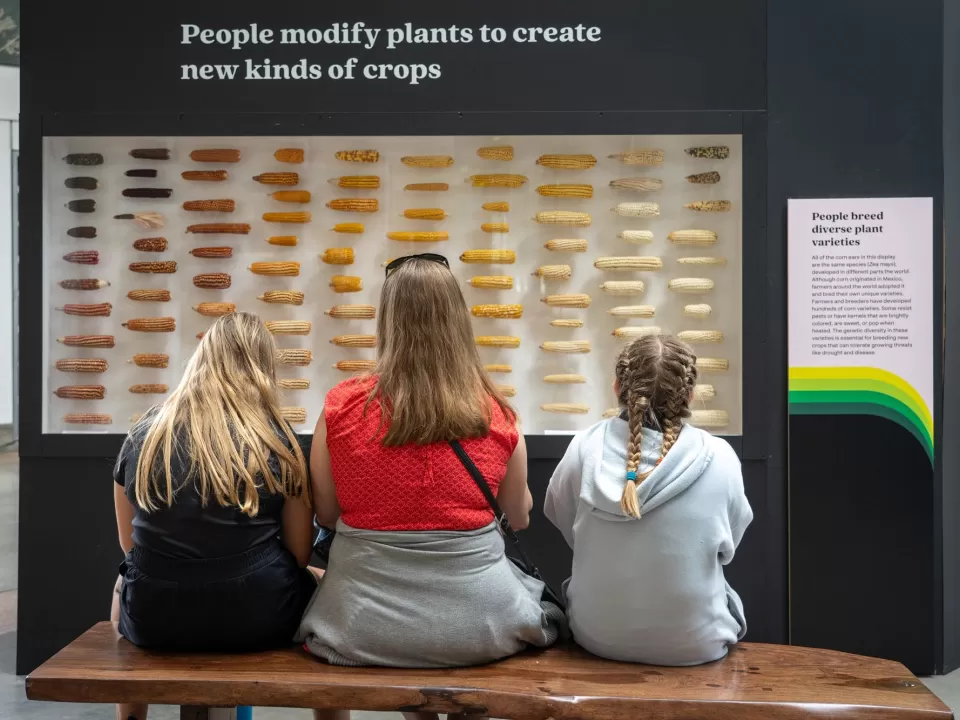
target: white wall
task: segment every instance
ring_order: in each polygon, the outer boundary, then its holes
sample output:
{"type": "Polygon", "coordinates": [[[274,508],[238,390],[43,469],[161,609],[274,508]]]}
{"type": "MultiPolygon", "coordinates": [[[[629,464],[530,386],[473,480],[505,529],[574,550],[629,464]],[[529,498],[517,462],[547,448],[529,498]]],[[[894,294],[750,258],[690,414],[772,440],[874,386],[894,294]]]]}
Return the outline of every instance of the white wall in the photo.
{"type": "Polygon", "coordinates": [[[12,335],[14,325],[12,295],[12,246],[13,242],[12,223],[13,190],[12,185],[12,150],[19,147],[19,127],[18,122],[20,97],[19,68],[0,65],[0,424],[10,424],[13,420],[13,352],[12,335]]]}
{"type": "Polygon", "coordinates": [[[0,66],[0,120],[18,120],[20,105],[20,67],[6,66],[0,66]]]}

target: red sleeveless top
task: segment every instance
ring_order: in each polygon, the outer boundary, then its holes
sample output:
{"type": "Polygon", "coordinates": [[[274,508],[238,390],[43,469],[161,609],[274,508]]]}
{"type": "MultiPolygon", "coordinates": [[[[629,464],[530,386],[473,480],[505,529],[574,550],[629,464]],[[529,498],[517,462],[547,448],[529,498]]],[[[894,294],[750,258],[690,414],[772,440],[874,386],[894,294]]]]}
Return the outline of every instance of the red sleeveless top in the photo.
{"type": "MultiPolygon", "coordinates": [[[[327,393],[324,409],[333,479],[344,522],[354,528],[388,531],[469,530],[480,528],[492,522],[494,516],[482,494],[447,443],[386,447],[381,444],[387,428],[378,429],[381,417],[381,407],[375,400],[363,410],[376,381],[376,377],[362,377],[340,383],[327,393]]],[[[490,433],[485,438],[462,440],[461,444],[482,473],[492,491],[496,494],[519,438],[518,430],[493,401],[490,433]]]]}

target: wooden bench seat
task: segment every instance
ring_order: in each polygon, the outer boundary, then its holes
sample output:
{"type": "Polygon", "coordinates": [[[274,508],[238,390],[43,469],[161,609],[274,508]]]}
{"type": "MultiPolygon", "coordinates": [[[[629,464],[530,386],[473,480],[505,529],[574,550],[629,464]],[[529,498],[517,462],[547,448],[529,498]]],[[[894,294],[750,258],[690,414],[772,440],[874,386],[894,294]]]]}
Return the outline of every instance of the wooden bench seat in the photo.
{"type": "Polygon", "coordinates": [[[680,718],[687,720],[794,720],[816,716],[892,720],[951,720],[952,712],[899,663],[822,650],[744,643],[734,648],[725,660],[691,668],[668,668],[618,663],[599,659],[571,646],[531,651],[488,666],[433,671],[373,668],[346,668],[329,666],[297,648],[246,655],[201,655],[150,653],[137,649],[120,636],[112,623],[99,623],[27,677],[26,693],[33,700],[91,703],[134,702],[214,707],[238,705],[331,708],[379,711],[420,710],[467,713],[520,720],[626,720],[680,718]]]}

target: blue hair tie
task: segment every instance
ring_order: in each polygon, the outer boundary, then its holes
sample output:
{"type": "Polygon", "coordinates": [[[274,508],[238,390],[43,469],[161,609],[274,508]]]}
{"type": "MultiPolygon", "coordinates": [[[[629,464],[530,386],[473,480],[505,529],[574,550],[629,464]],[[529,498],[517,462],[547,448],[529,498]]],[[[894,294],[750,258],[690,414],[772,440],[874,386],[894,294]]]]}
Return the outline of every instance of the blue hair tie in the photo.
{"type": "Polygon", "coordinates": [[[634,481],[634,483],[637,479],[637,473],[634,471],[628,471],[626,474],[626,479],[629,481],[634,481]]]}

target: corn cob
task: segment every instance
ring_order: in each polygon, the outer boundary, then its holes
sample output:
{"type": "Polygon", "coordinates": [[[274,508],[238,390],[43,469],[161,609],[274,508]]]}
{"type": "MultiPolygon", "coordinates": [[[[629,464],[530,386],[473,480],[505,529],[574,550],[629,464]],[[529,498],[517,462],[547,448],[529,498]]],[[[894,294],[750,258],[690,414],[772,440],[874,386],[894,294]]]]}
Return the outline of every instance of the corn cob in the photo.
{"type": "Polygon", "coordinates": [[[663,268],[663,262],[659,257],[641,256],[622,256],[620,257],[603,257],[599,258],[594,262],[594,266],[598,269],[604,270],[627,271],[657,271],[663,268]]]}
{"type": "Polygon", "coordinates": [[[580,340],[576,341],[551,341],[545,342],[540,345],[540,349],[545,352],[559,353],[564,354],[583,354],[591,352],[590,342],[585,340],[580,340]]]}
{"type": "Polygon", "coordinates": [[[467,181],[472,183],[472,187],[494,187],[517,188],[521,187],[528,179],[526,176],[514,174],[482,174],[470,176],[467,181]]]}
{"type": "Polygon", "coordinates": [[[541,302],[545,303],[547,306],[554,307],[579,308],[581,309],[590,307],[591,301],[591,297],[586,294],[552,294],[541,298],[541,302]]]}
{"type": "Polygon", "coordinates": [[[694,389],[694,393],[696,398],[703,401],[708,400],[712,400],[716,398],[716,391],[714,386],[710,384],[697,384],[694,389]]]}
{"type": "Polygon", "coordinates": [[[96,227],[84,226],[67,229],[66,233],[69,237],[78,238],[91,239],[97,237],[97,232],[96,227]]]}
{"type": "Polygon", "coordinates": [[[617,317],[629,317],[652,318],[655,314],[655,308],[651,305],[632,305],[628,306],[618,306],[608,310],[608,314],[617,317]]]}
{"type": "Polygon", "coordinates": [[[512,366],[508,364],[488,364],[484,366],[484,370],[488,373],[499,373],[503,374],[512,372],[512,366]]]}
{"type": "Polygon", "coordinates": [[[158,171],[155,169],[132,169],[125,171],[124,175],[128,177],[141,178],[154,178],[158,177],[158,171]]]}
{"type": "Polygon", "coordinates": [[[489,202],[483,204],[482,207],[483,210],[493,212],[508,212],[510,208],[509,202],[489,202]]]}
{"type": "Polygon", "coordinates": [[[337,336],[331,339],[329,343],[342,347],[348,347],[371,348],[376,347],[376,335],[365,335],[349,334],[337,336]]]}
{"type": "Polygon", "coordinates": [[[619,416],[621,412],[621,408],[609,408],[603,412],[602,417],[605,419],[610,419],[619,416]]]}
{"type": "Polygon", "coordinates": [[[376,163],[379,159],[379,151],[367,149],[365,150],[355,150],[339,151],[335,153],[335,158],[340,161],[363,163],[376,163]]]}
{"type": "Polygon", "coordinates": [[[668,289],[680,293],[697,293],[708,292],[714,288],[714,283],[712,279],[698,278],[679,278],[668,281],[668,289]]]}
{"type": "Polygon", "coordinates": [[[512,289],[514,284],[513,276],[475,276],[469,281],[472,287],[480,289],[490,289],[503,290],[512,289]]]}
{"type": "Polygon", "coordinates": [[[140,262],[130,263],[128,267],[130,271],[143,274],[172,274],[176,272],[178,264],[174,261],[150,261],[148,262],[140,262]]]}
{"type": "Polygon", "coordinates": [[[568,226],[569,227],[585,227],[590,226],[592,221],[589,213],[582,212],[560,211],[540,211],[533,217],[534,221],[541,224],[568,226]]]}
{"type": "Polygon", "coordinates": [[[325,205],[330,209],[340,211],[369,213],[376,212],[379,206],[377,198],[342,198],[332,200],[325,205]]]}
{"type": "Polygon", "coordinates": [[[95,190],[99,188],[99,183],[96,178],[88,177],[71,177],[64,180],[64,185],[67,189],[90,190],[95,190]]]}
{"type": "Polygon", "coordinates": [[[572,403],[547,403],[540,406],[541,410],[547,412],[565,414],[585,414],[589,413],[589,406],[584,404],[572,403]]]}
{"type": "Polygon", "coordinates": [[[370,360],[342,360],[333,365],[333,368],[345,372],[368,372],[374,370],[377,362],[370,360]]]}
{"type": "Polygon", "coordinates": [[[654,236],[652,232],[643,230],[629,230],[618,233],[618,238],[636,244],[648,244],[654,241],[654,236]]]}
{"type": "Polygon", "coordinates": [[[290,247],[298,245],[299,240],[297,236],[270,236],[267,240],[268,244],[279,246],[283,246],[290,247]]]}
{"type": "Polygon", "coordinates": [[[336,223],[332,229],[335,232],[349,234],[360,234],[364,232],[365,228],[362,223],[336,223]]]}
{"type": "Polygon", "coordinates": [[[232,247],[228,246],[214,246],[210,247],[195,248],[189,251],[191,255],[197,258],[208,258],[219,259],[232,257],[233,251],[232,247]]]}
{"type": "Polygon", "coordinates": [[[615,329],[611,334],[615,337],[621,339],[631,339],[661,334],[661,328],[654,326],[626,326],[615,329]]]}
{"type": "Polygon", "coordinates": [[[74,386],[62,386],[57,388],[54,393],[58,398],[65,399],[100,400],[105,397],[106,388],[101,385],[78,385],[74,386]]]}
{"type": "Polygon", "coordinates": [[[662,164],[664,160],[664,151],[660,149],[653,149],[644,148],[619,153],[608,156],[609,158],[617,160],[625,164],[630,165],[657,166],[662,164]]]}
{"type": "Polygon", "coordinates": [[[514,148],[511,146],[487,146],[478,148],[477,155],[482,159],[502,161],[512,161],[514,158],[514,148]]]}
{"type": "Polygon", "coordinates": [[[282,148],[275,151],[274,157],[278,162],[294,164],[299,164],[304,162],[305,156],[305,150],[298,148],[282,148]]]}
{"type": "Polygon", "coordinates": [[[104,373],[108,368],[108,363],[105,359],[95,358],[76,358],[72,359],[63,359],[56,361],[55,366],[58,371],[65,372],[92,373],[104,373]]]}
{"type": "Polygon", "coordinates": [[[536,192],[542,196],[547,197],[580,198],[592,198],[594,193],[592,184],[552,184],[550,185],[541,185],[536,188],[536,192]]]}
{"type": "Polygon", "coordinates": [[[62,420],[66,424],[95,425],[107,425],[112,424],[112,418],[109,414],[87,413],[70,413],[63,416],[62,420]]]}
{"type": "Polygon", "coordinates": [[[169,160],[171,156],[171,151],[166,148],[149,148],[145,149],[134,149],[128,152],[130,156],[137,159],[158,160],[169,160]]]}
{"type": "Polygon", "coordinates": [[[729,368],[729,360],[718,358],[709,358],[697,357],[696,366],[699,372],[726,372],[729,368]]]}
{"type": "Polygon", "coordinates": [[[216,199],[212,200],[200,200],[184,202],[182,206],[185,211],[220,212],[234,212],[236,205],[235,201],[231,199],[216,199]]]}
{"type": "Polygon", "coordinates": [[[586,239],[554,239],[544,244],[545,249],[555,252],[586,252],[588,244],[586,239]]]}
{"type": "Polygon", "coordinates": [[[690,304],[684,306],[684,313],[685,315],[699,319],[705,319],[709,317],[712,312],[711,306],[707,304],[690,304]]]}
{"type": "Polygon", "coordinates": [[[274,200],[280,202],[305,204],[311,201],[312,196],[309,191],[299,190],[293,190],[289,191],[277,191],[268,195],[274,200]]]}
{"type": "Polygon", "coordinates": [[[568,265],[544,265],[537,268],[531,275],[544,279],[559,280],[564,280],[569,279],[572,275],[572,268],[568,265]]]}
{"type": "Polygon", "coordinates": [[[719,172],[713,171],[700,173],[685,176],[687,181],[693,184],[716,184],[720,182],[721,177],[719,172]]]}
{"type": "Polygon", "coordinates": [[[622,217],[631,217],[650,218],[659,216],[660,210],[658,203],[640,202],[626,202],[617,204],[612,210],[613,212],[622,217]]]}
{"type": "Polygon", "coordinates": [[[472,264],[513,264],[516,259],[516,253],[512,250],[484,249],[477,250],[466,250],[461,254],[460,259],[462,262],[472,264]]]}
{"type": "Polygon", "coordinates": [[[544,154],[537,159],[536,164],[547,168],[560,169],[586,170],[595,166],[597,161],[595,156],[588,154],[544,154]]]}
{"type": "Polygon", "coordinates": [[[727,262],[725,257],[702,256],[700,257],[685,257],[676,259],[678,263],[684,265],[715,266],[726,266],[727,262]]]}
{"type": "Polygon", "coordinates": [[[104,160],[103,155],[99,153],[70,153],[63,157],[63,161],[68,165],[81,166],[91,166],[102,165],[104,160]]]}
{"type": "Polygon", "coordinates": [[[444,231],[397,231],[387,233],[387,238],[391,240],[406,242],[435,242],[448,240],[449,236],[448,232],[444,231]]]}
{"type": "Polygon", "coordinates": [[[508,223],[484,223],[480,225],[482,231],[488,233],[509,233],[509,227],[508,223]]]}
{"type": "Polygon", "coordinates": [[[685,153],[691,157],[705,159],[725,159],[729,157],[730,151],[729,147],[725,146],[696,146],[685,149],[685,153]]]}
{"type": "Polygon", "coordinates": [[[729,417],[727,412],[722,410],[693,410],[688,421],[691,425],[704,429],[720,429],[728,426],[729,422],[729,417]]]}
{"type": "Polygon", "coordinates": [[[135,318],[121,324],[130,331],[146,332],[172,332],[176,330],[176,322],[174,317],[152,317],[150,318],[135,318]]]}
{"type": "Polygon", "coordinates": [[[122,190],[122,196],[129,198],[168,198],[172,196],[173,190],[168,188],[127,188],[122,190]]]}
{"type": "Polygon", "coordinates": [[[335,275],[331,279],[329,285],[335,293],[340,293],[357,292],[362,290],[362,278],[354,276],[335,275]]]}
{"type": "Polygon", "coordinates": [[[235,149],[201,149],[192,151],[190,155],[191,160],[198,162],[225,163],[232,163],[239,162],[241,158],[241,154],[239,150],[235,149]]]}
{"type": "Polygon", "coordinates": [[[130,291],[127,295],[128,299],[135,301],[148,302],[169,302],[171,299],[171,294],[169,290],[140,289],[130,291]]]}
{"type": "Polygon", "coordinates": [[[115,345],[115,338],[111,335],[74,335],[58,338],[56,341],[66,346],[77,347],[108,348],[113,348],[115,345]]]}
{"type": "Polygon", "coordinates": [[[378,189],[381,184],[380,177],[375,175],[357,175],[355,176],[341,176],[337,178],[329,179],[329,183],[338,187],[348,189],[378,189]]]}
{"type": "Polygon", "coordinates": [[[166,250],[168,245],[166,238],[160,237],[150,237],[148,238],[141,238],[134,241],[133,246],[135,250],[146,252],[162,252],[166,250]]]}
{"type": "Polygon", "coordinates": [[[310,212],[267,212],[262,215],[262,219],[266,222],[283,223],[300,224],[309,223],[312,217],[310,212]]]}
{"type": "Polygon", "coordinates": [[[553,320],[550,322],[550,326],[569,329],[581,328],[584,326],[584,322],[579,319],[562,318],[553,320]]]}
{"type": "Polygon", "coordinates": [[[405,185],[404,190],[407,191],[442,192],[449,191],[449,183],[431,182],[429,183],[413,183],[405,185]]]}
{"type": "Polygon", "coordinates": [[[237,307],[234,303],[218,302],[205,302],[194,306],[193,309],[200,314],[206,316],[216,317],[235,312],[237,307]]]}
{"type": "Polygon", "coordinates": [[[687,245],[710,246],[716,243],[717,239],[717,234],[709,230],[689,229],[675,231],[668,234],[668,238],[670,242],[676,245],[687,245]]]}
{"type": "Polygon", "coordinates": [[[698,330],[692,330],[690,331],[682,331],[677,334],[678,339],[691,344],[703,344],[722,343],[724,340],[724,335],[721,331],[698,330]]]}
{"type": "Polygon", "coordinates": [[[151,384],[134,384],[129,387],[129,392],[135,394],[166,394],[169,389],[167,384],[153,383],[151,384]]]}
{"type": "Polygon", "coordinates": [[[310,321],[282,320],[275,321],[265,321],[266,328],[271,334],[280,335],[309,335],[312,327],[310,321]]]}
{"type": "Polygon", "coordinates": [[[301,407],[285,407],[280,409],[282,418],[288,422],[297,424],[306,422],[307,416],[307,412],[305,408],[301,407]]]}
{"type": "Polygon", "coordinates": [[[220,181],[224,181],[228,179],[228,172],[225,170],[216,170],[214,171],[185,171],[181,173],[181,177],[185,180],[192,181],[210,181],[215,182],[220,181]]]}
{"type": "Polygon", "coordinates": [[[646,287],[642,281],[606,281],[600,285],[600,289],[605,292],[612,294],[623,295],[642,295],[646,287]]]}
{"type": "Polygon", "coordinates": [[[262,184],[271,185],[292,186],[298,184],[300,180],[298,173],[294,172],[266,172],[253,177],[253,180],[262,184]]]}
{"type": "Polygon", "coordinates": [[[685,204],[684,207],[690,210],[698,212],[711,213],[728,212],[732,210],[732,203],[728,200],[708,200],[706,201],[698,201],[685,204]]]}
{"type": "Polygon", "coordinates": [[[157,368],[162,369],[167,368],[169,364],[169,356],[166,354],[144,353],[137,353],[130,362],[139,367],[157,368]]]}
{"type": "Polygon", "coordinates": [[[511,348],[517,348],[520,344],[520,338],[511,336],[476,336],[475,341],[476,345],[482,347],[511,348]]]}
{"type": "Polygon", "coordinates": [[[354,260],[354,250],[351,248],[331,248],[325,250],[321,256],[323,262],[327,264],[340,265],[346,265],[353,264],[354,260]]]}
{"type": "Polygon", "coordinates": [[[306,390],[310,388],[311,384],[309,379],[292,378],[290,379],[280,379],[277,383],[278,387],[282,389],[293,390],[306,390]]]}
{"type": "Polygon", "coordinates": [[[281,365],[300,366],[308,366],[312,361],[312,351],[304,349],[278,349],[276,353],[276,362],[281,365]]]}
{"type": "Polygon", "coordinates": [[[96,290],[101,289],[110,285],[109,281],[94,279],[68,279],[59,281],[60,288],[71,290],[96,290]]]}
{"type": "Polygon", "coordinates": [[[343,305],[335,305],[330,309],[325,311],[325,314],[333,318],[344,319],[374,319],[377,311],[373,305],[353,305],[345,304],[343,305]]]}
{"type": "Polygon", "coordinates": [[[407,156],[401,157],[401,163],[411,167],[438,168],[446,168],[454,165],[454,157],[443,155],[428,155],[426,156],[407,156]]]}
{"type": "Polygon", "coordinates": [[[269,276],[299,276],[300,272],[300,263],[295,261],[285,261],[283,262],[254,262],[248,268],[253,274],[269,276]]]}
{"type": "Polygon", "coordinates": [[[67,304],[57,309],[63,312],[67,315],[75,316],[96,317],[110,317],[113,306],[109,303],[100,303],[98,304],[67,304]]]}
{"type": "Polygon", "coordinates": [[[268,291],[257,297],[259,300],[271,304],[284,304],[300,306],[304,301],[304,293],[297,291],[268,291]]]}
{"type": "Polygon", "coordinates": [[[587,379],[584,375],[576,374],[552,374],[544,377],[543,381],[549,384],[582,384],[586,383],[587,379]]]}
{"type": "Polygon", "coordinates": [[[187,232],[202,235],[220,234],[223,235],[250,235],[250,227],[249,223],[200,223],[196,225],[187,225],[187,232]]]}
{"type": "Polygon", "coordinates": [[[639,177],[641,178],[624,178],[612,180],[609,184],[611,188],[639,192],[652,192],[661,190],[663,186],[663,181],[655,178],[639,177]]]}
{"type": "Polygon", "coordinates": [[[416,209],[405,209],[402,216],[408,219],[423,220],[442,220],[448,217],[444,210],[437,208],[420,208],[416,209]]]}
{"type": "Polygon", "coordinates": [[[522,317],[522,305],[516,304],[482,304],[473,306],[472,311],[472,316],[480,318],[509,319],[518,319],[522,317]]]}
{"type": "Polygon", "coordinates": [[[96,206],[96,201],[93,199],[80,199],[78,200],[71,200],[64,205],[65,208],[73,212],[80,213],[91,213],[95,212],[96,206]]]}
{"type": "Polygon", "coordinates": [[[62,256],[63,260],[70,263],[88,265],[95,265],[99,263],[99,252],[95,250],[82,250],[78,251],[73,251],[62,256]]]}
{"type": "Polygon", "coordinates": [[[231,286],[232,280],[231,275],[224,273],[209,273],[197,275],[193,279],[193,283],[197,288],[212,289],[226,289],[231,286]]]}
{"type": "Polygon", "coordinates": [[[511,385],[497,385],[496,387],[499,392],[503,396],[507,398],[515,397],[517,393],[516,387],[511,385]]]}

